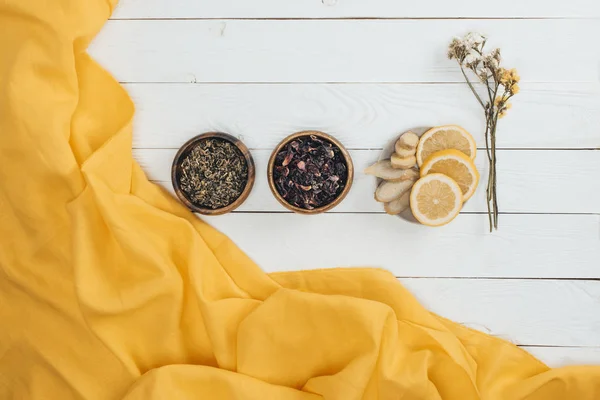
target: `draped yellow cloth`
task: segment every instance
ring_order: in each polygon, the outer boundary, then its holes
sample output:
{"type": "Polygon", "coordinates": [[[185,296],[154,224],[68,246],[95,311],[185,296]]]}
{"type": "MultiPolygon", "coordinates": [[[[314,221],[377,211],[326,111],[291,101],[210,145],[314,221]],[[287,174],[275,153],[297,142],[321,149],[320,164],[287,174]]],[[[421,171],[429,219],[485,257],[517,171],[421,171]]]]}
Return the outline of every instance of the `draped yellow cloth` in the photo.
{"type": "Polygon", "coordinates": [[[115,0],[1,0],[0,5],[0,399],[279,399],[283,400],[426,399],[537,399],[600,399],[600,367],[572,367],[553,370],[511,344],[465,328],[429,313],[386,271],[367,269],[341,269],[266,275],[226,237],[195,217],[164,191],[149,182],[131,154],[133,104],[118,83],[86,54],[86,47],[110,15],[115,0]]]}

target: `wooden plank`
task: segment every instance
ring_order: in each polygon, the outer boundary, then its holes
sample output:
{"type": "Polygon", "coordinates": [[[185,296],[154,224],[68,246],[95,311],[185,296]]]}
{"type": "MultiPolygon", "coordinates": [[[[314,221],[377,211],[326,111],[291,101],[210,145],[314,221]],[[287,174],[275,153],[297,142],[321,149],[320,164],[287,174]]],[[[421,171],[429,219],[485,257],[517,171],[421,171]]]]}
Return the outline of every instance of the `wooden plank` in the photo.
{"type": "MultiPolygon", "coordinates": [[[[331,132],[349,148],[379,148],[400,132],[416,127],[449,124],[460,124],[473,134],[480,145],[484,145],[483,129],[485,123],[482,111],[466,84],[316,84],[126,84],[126,88],[137,105],[135,147],[156,148],[177,148],[192,136],[205,131],[224,131],[240,136],[250,148],[273,149],[285,134],[307,129],[313,129],[331,132]]],[[[525,83],[509,115],[501,121],[497,146],[513,148],[600,148],[600,84],[576,83],[555,83],[545,84],[525,83]]]]}
{"type": "Polygon", "coordinates": [[[391,216],[376,214],[328,214],[313,216],[302,216],[291,214],[234,213],[205,219],[229,236],[268,272],[348,266],[370,266],[386,268],[401,277],[503,277],[526,278],[600,278],[598,263],[600,258],[599,215],[502,215],[500,230],[489,235],[487,216],[468,214],[460,216],[448,226],[436,229],[408,223],[391,216]],[[298,251],[299,242],[306,251],[298,251]]]}
{"type": "Polygon", "coordinates": [[[578,347],[554,347],[534,346],[536,347],[523,346],[522,348],[530,353],[551,367],[555,368],[574,365],[600,365],[600,348],[578,347]]]}
{"type": "Polygon", "coordinates": [[[470,327],[521,345],[532,344],[546,346],[583,346],[598,347],[600,343],[600,282],[594,281],[497,280],[431,279],[401,279],[402,283],[410,290],[425,307],[438,314],[470,327]]]}
{"type": "MultiPolygon", "coordinates": [[[[525,150],[499,150],[498,155],[499,181],[498,191],[501,211],[517,213],[600,213],[600,181],[597,176],[600,169],[600,151],[594,150],[589,151],[549,150],[545,151],[525,150]]],[[[348,196],[333,212],[383,212],[382,206],[372,198],[376,185],[375,179],[361,172],[380,157],[381,150],[353,150],[351,154],[357,171],[353,187],[348,196]]],[[[250,196],[239,210],[244,211],[280,212],[285,210],[274,198],[268,186],[266,171],[270,150],[252,150],[257,168],[256,183],[250,196]]],[[[170,188],[170,168],[176,149],[135,149],[135,156],[152,180],[163,182],[164,186],[170,188]]],[[[475,195],[465,206],[464,211],[471,212],[485,212],[487,208],[485,200],[485,180],[487,176],[487,160],[484,151],[479,151],[476,163],[483,177],[482,183],[475,195]]]]}
{"type": "Polygon", "coordinates": [[[485,31],[492,37],[491,45],[501,45],[508,65],[519,68],[524,81],[541,82],[597,82],[600,53],[593,44],[592,39],[600,36],[600,24],[595,20],[474,20],[467,23],[463,20],[265,20],[110,20],[90,48],[91,54],[121,81],[128,82],[461,82],[463,78],[454,62],[446,59],[446,50],[449,39],[468,30],[485,31]]]}
{"type": "Polygon", "coordinates": [[[357,18],[381,18],[452,17],[459,18],[476,17],[588,17],[600,15],[597,3],[593,0],[576,0],[565,2],[550,2],[542,0],[530,0],[525,2],[516,0],[507,0],[499,7],[497,3],[474,0],[464,0],[460,2],[450,2],[441,0],[425,2],[400,2],[396,0],[306,0],[302,1],[292,0],[255,0],[251,2],[244,0],[121,0],[113,18],[357,18]]]}

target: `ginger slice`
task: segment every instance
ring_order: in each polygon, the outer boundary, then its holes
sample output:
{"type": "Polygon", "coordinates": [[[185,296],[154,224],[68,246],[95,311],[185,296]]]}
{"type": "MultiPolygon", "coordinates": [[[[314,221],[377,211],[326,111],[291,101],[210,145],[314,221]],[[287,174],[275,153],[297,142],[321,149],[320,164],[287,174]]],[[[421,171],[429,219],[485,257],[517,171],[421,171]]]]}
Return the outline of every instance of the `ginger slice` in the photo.
{"type": "Polygon", "coordinates": [[[407,190],[401,197],[388,203],[385,203],[384,208],[386,213],[390,215],[397,215],[403,212],[409,208],[410,204],[410,190],[407,190]]]}
{"type": "Polygon", "coordinates": [[[403,169],[409,169],[414,167],[417,163],[416,157],[413,155],[414,156],[405,157],[401,157],[397,154],[393,154],[391,158],[391,163],[394,168],[403,169]]]}
{"type": "Polygon", "coordinates": [[[413,179],[413,173],[408,170],[398,169],[393,167],[391,162],[388,158],[388,160],[383,160],[376,163],[365,169],[364,173],[368,175],[372,175],[378,178],[383,179],[387,181],[400,181],[409,179],[413,179]]]}
{"type": "Polygon", "coordinates": [[[380,184],[375,193],[375,200],[384,203],[388,203],[400,198],[403,194],[411,189],[414,184],[415,180],[411,179],[397,182],[393,182],[385,181],[380,184]]]}
{"type": "Polygon", "coordinates": [[[403,134],[398,140],[395,145],[395,151],[400,154],[404,153],[400,150],[409,150],[413,151],[413,155],[416,151],[416,149],[420,139],[418,135],[410,131],[403,134]]]}
{"type": "Polygon", "coordinates": [[[403,158],[411,157],[416,155],[416,148],[412,149],[413,150],[407,149],[405,149],[401,147],[400,148],[396,147],[396,152],[394,153],[403,158]]]}

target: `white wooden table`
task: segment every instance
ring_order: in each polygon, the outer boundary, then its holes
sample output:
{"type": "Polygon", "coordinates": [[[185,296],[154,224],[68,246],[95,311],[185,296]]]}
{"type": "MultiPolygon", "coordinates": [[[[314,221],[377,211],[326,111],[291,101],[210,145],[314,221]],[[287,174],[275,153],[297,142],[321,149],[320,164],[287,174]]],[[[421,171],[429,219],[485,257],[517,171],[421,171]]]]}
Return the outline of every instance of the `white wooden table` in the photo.
{"type": "MultiPolygon", "coordinates": [[[[344,266],[376,266],[390,269],[430,309],[452,319],[519,344],[553,366],[580,363],[600,363],[600,45],[600,3],[596,0],[508,0],[498,3],[481,0],[446,1],[348,0],[124,0],[91,48],[91,53],[123,83],[137,105],[134,146],[135,155],[152,179],[170,189],[169,166],[177,148],[189,138],[204,131],[221,130],[241,137],[254,153],[258,174],[253,194],[237,213],[208,220],[229,235],[267,271],[344,266]],[[460,124],[472,132],[483,147],[483,115],[452,61],[445,60],[446,47],[451,37],[472,30],[489,33],[492,45],[501,46],[507,65],[517,67],[523,78],[522,91],[499,130],[499,161],[500,231],[488,234],[483,186],[458,219],[445,228],[433,229],[405,223],[386,215],[372,197],[374,181],[360,172],[378,157],[382,146],[396,134],[411,128],[444,124],[460,124]],[[302,129],[319,129],[335,135],[351,150],[358,172],[351,195],[329,214],[308,217],[289,214],[273,199],[264,176],[269,152],[285,135],[302,129]],[[299,243],[312,250],[309,254],[296,250],[299,243]]],[[[483,157],[477,158],[483,177],[487,175],[483,157]]]]}

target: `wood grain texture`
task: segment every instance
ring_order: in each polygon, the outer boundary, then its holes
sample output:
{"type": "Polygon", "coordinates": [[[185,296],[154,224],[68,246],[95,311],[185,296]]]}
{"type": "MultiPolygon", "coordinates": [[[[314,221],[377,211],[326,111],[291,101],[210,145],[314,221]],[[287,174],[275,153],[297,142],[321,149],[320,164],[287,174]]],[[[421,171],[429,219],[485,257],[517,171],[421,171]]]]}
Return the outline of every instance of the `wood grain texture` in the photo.
{"type": "Polygon", "coordinates": [[[395,0],[257,0],[226,0],[121,0],[113,18],[358,18],[394,18],[449,17],[461,18],[468,17],[588,17],[600,15],[597,4],[594,0],[553,1],[535,0],[522,1],[516,0],[505,0],[500,7],[497,3],[475,0],[465,0],[458,2],[450,2],[442,0],[423,2],[403,2],[395,0]]]}
{"type": "Polygon", "coordinates": [[[292,21],[226,20],[217,21],[181,20],[114,20],[107,23],[90,48],[91,55],[123,82],[462,82],[462,77],[455,63],[446,58],[449,39],[471,29],[486,32],[491,36],[490,46],[501,45],[507,66],[518,68],[525,82],[597,82],[600,50],[593,42],[593,38],[600,37],[600,24],[595,20],[561,20],[395,20],[296,20],[292,21]]]}
{"type": "MultiPolygon", "coordinates": [[[[498,187],[499,202],[502,212],[525,213],[600,213],[600,180],[597,175],[600,170],[600,150],[578,151],[560,150],[547,151],[525,150],[499,150],[498,155],[498,166],[500,173],[498,187]]],[[[383,212],[383,207],[372,198],[376,187],[376,179],[361,172],[380,158],[381,150],[352,150],[351,154],[356,172],[353,187],[344,201],[330,212],[383,212]]],[[[255,187],[245,203],[239,207],[240,211],[280,212],[285,210],[276,200],[269,189],[266,174],[267,165],[271,150],[255,150],[251,152],[255,160],[257,171],[255,187]]],[[[176,151],[171,149],[135,149],[134,155],[152,180],[163,182],[164,186],[170,188],[169,169],[176,151]]],[[[465,206],[464,211],[471,212],[486,212],[485,189],[482,183],[474,196],[465,206]]],[[[475,161],[483,177],[487,177],[487,160],[484,151],[480,150],[475,161]]]]}
{"type": "Polygon", "coordinates": [[[571,365],[598,365],[600,358],[600,348],[572,347],[564,347],[522,346],[523,349],[529,352],[551,367],[556,368],[571,365]]]}
{"type": "Polygon", "coordinates": [[[425,307],[436,313],[454,321],[517,344],[525,345],[530,344],[564,346],[574,345],[596,347],[600,344],[600,282],[579,281],[507,280],[400,279],[403,283],[425,307]]]}
{"type": "MultiPolygon", "coordinates": [[[[600,51],[594,40],[600,36],[600,4],[595,0],[560,2],[507,0],[502,5],[478,0],[419,2],[386,0],[122,0],[113,17],[92,46],[90,52],[126,86],[137,106],[134,143],[135,155],[149,175],[170,190],[169,166],[177,148],[191,137],[206,131],[227,131],[252,147],[257,169],[256,187],[239,212],[206,220],[233,238],[265,271],[366,265],[390,269],[430,310],[477,329],[514,342],[552,366],[600,363],[600,179],[600,151],[580,149],[600,149],[600,51]],[[502,211],[521,214],[502,214],[500,231],[489,235],[486,214],[477,214],[486,210],[481,187],[461,216],[445,228],[431,229],[382,214],[381,206],[373,201],[374,180],[361,173],[365,166],[378,159],[381,147],[402,131],[424,126],[458,123],[472,132],[482,147],[482,112],[466,87],[455,64],[445,59],[445,50],[450,37],[475,29],[490,34],[492,46],[501,46],[508,67],[518,67],[523,77],[522,91],[499,131],[499,192],[502,211]],[[286,135],[306,128],[332,133],[351,150],[357,172],[354,186],[347,199],[332,212],[315,216],[302,216],[286,213],[269,192],[265,167],[271,149],[286,135]],[[299,242],[305,243],[311,254],[297,251],[299,242]],[[552,20],[522,19],[532,17],[558,18],[552,20]]],[[[480,151],[477,163],[485,177],[485,159],[480,151]]]]}
{"type": "Polygon", "coordinates": [[[436,229],[408,223],[393,217],[381,214],[339,214],[329,213],[313,216],[302,216],[289,213],[276,214],[266,213],[234,213],[226,216],[207,218],[208,222],[228,235],[264,269],[269,272],[291,270],[329,268],[339,266],[371,266],[385,268],[402,277],[458,277],[596,279],[600,278],[598,263],[600,256],[600,217],[595,215],[501,215],[501,228],[497,233],[488,234],[487,215],[462,215],[446,227],[436,229]],[[311,252],[297,251],[299,242],[311,252]]]}
{"type": "MultiPolygon", "coordinates": [[[[320,130],[334,134],[349,148],[379,148],[400,132],[416,127],[455,124],[463,126],[473,134],[481,147],[484,143],[483,130],[485,123],[482,110],[465,84],[216,84],[125,84],[136,105],[134,147],[157,148],[177,148],[189,138],[201,132],[217,130],[236,134],[252,149],[272,149],[287,134],[306,129],[320,130]]],[[[498,147],[505,148],[600,148],[600,84],[580,83],[556,83],[546,84],[524,83],[520,94],[513,99],[514,107],[501,122],[498,135],[498,147]]]]}

